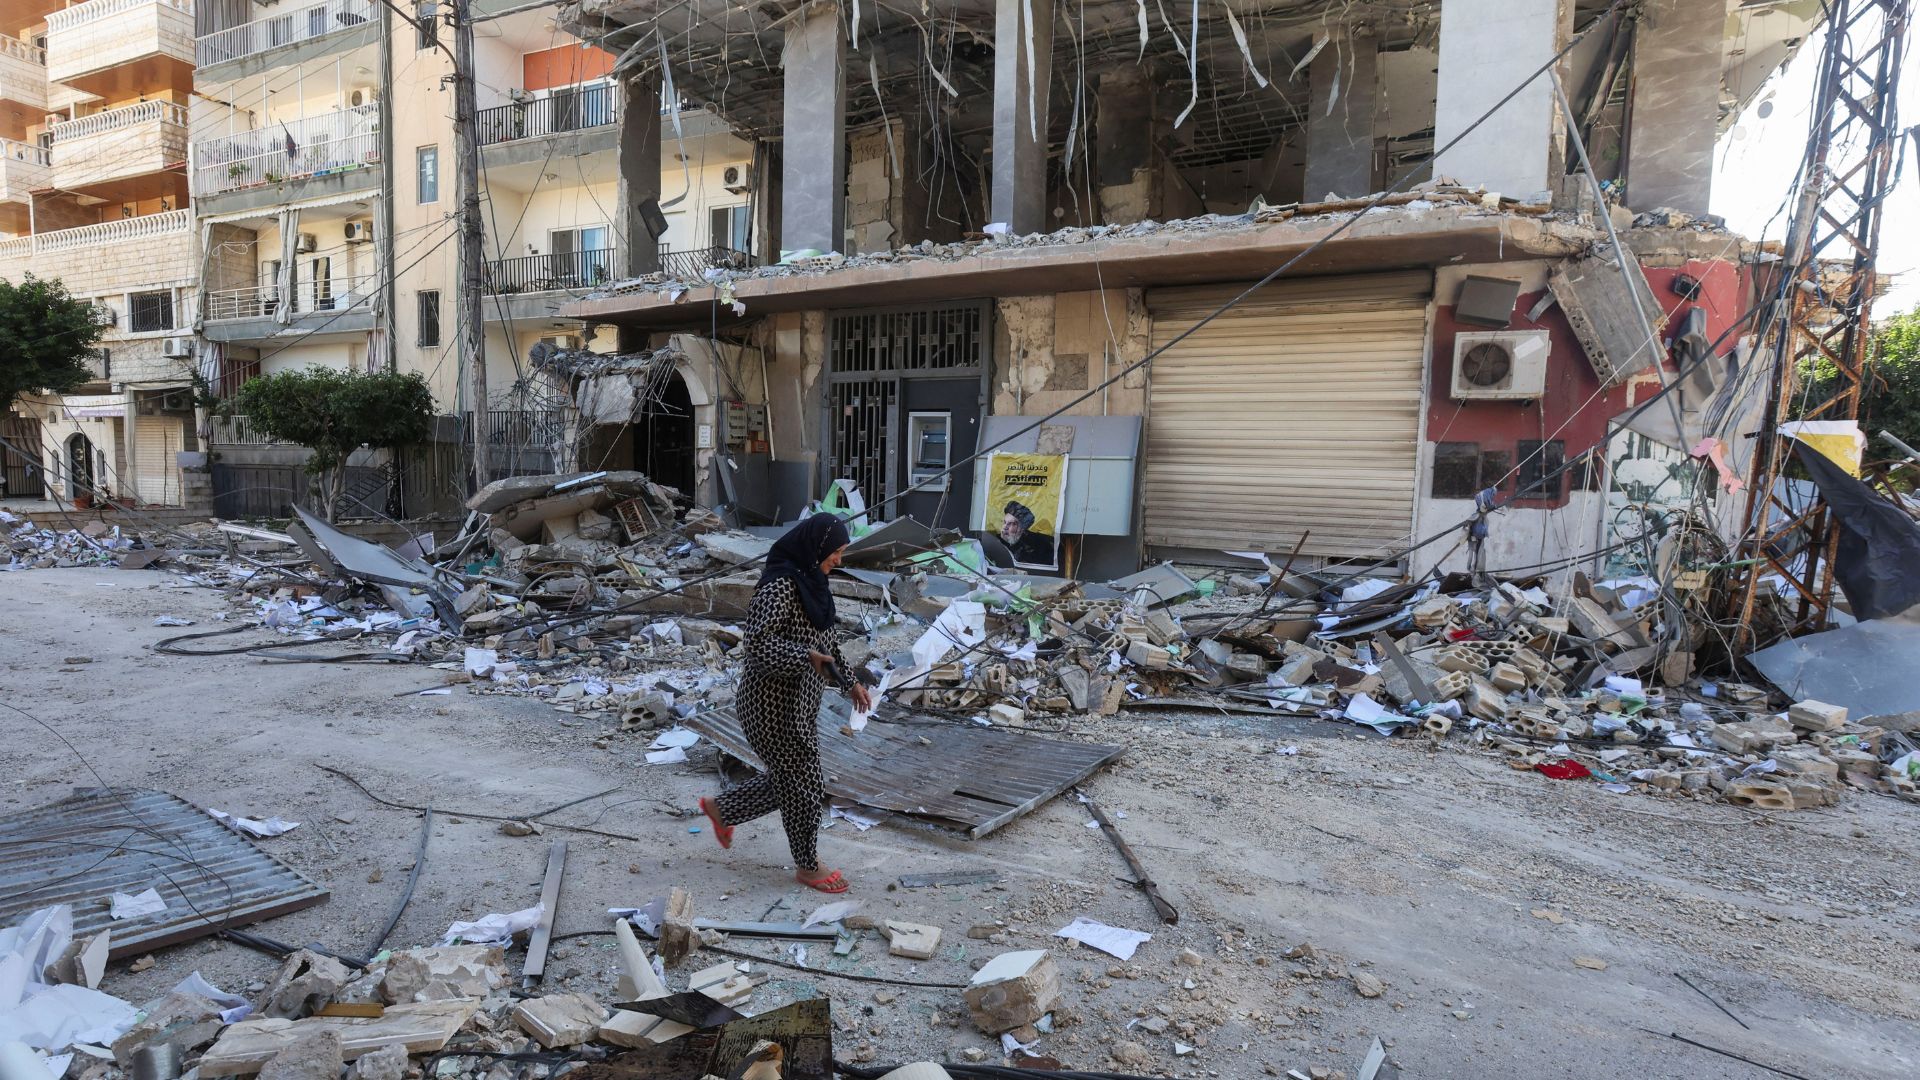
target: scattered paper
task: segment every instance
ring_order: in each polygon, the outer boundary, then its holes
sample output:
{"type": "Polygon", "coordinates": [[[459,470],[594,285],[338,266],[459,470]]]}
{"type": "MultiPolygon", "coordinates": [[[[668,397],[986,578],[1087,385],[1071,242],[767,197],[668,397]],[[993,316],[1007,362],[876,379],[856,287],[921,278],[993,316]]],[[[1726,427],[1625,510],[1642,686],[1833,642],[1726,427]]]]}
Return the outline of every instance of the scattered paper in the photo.
{"type": "Polygon", "coordinates": [[[1604,684],[1605,688],[1617,694],[1624,696],[1645,697],[1645,690],[1642,681],[1637,678],[1615,675],[1605,677],[1604,684]]]}
{"type": "Polygon", "coordinates": [[[669,764],[686,762],[688,757],[684,748],[679,746],[674,746],[667,749],[647,752],[645,756],[647,765],[669,764]]]}
{"type": "Polygon", "coordinates": [[[278,836],[297,828],[300,823],[288,821],[277,816],[262,820],[232,815],[217,809],[209,809],[208,813],[222,824],[235,831],[252,837],[263,838],[278,836]]]}
{"type": "Polygon", "coordinates": [[[795,942],[788,945],[786,951],[791,961],[798,967],[803,969],[807,967],[807,946],[802,943],[795,942]]]}
{"type": "Polygon", "coordinates": [[[1391,734],[1396,726],[1413,722],[1411,718],[1395,713],[1376,702],[1367,694],[1358,694],[1351,698],[1343,714],[1345,718],[1359,724],[1371,727],[1382,734],[1391,734]]]}
{"type": "Polygon", "coordinates": [[[1011,1055],[1017,1051],[1029,1051],[1039,1043],[1040,1039],[1035,1039],[1029,1042],[1022,1042],[1015,1038],[1011,1032],[1003,1032],[1000,1036],[1004,1054],[1011,1055]]]}
{"type": "Polygon", "coordinates": [[[416,696],[450,696],[453,692],[451,688],[435,688],[422,691],[416,696]]]}
{"type": "Polygon", "coordinates": [[[245,1018],[253,1012],[253,1006],[246,998],[220,990],[203,977],[200,971],[196,970],[173,987],[174,992],[191,993],[207,998],[222,1007],[220,1014],[223,1022],[230,1024],[245,1018]]]}
{"type": "Polygon", "coordinates": [[[859,909],[861,902],[855,899],[824,904],[813,911],[802,924],[803,929],[816,925],[838,922],[859,909]]]}
{"type": "Polygon", "coordinates": [[[686,748],[695,745],[700,739],[699,733],[683,728],[675,727],[664,732],[657,736],[650,745],[650,749],[686,748]]]}
{"type": "Polygon", "coordinates": [[[1055,933],[1054,936],[1076,941],[1124,960],[1131,959],[1139,945],[1152,939],[1150,934],[1112,926],[1082,917],[1055,933]]]}
{"type": "Polygon", "coordinates": [[[453,923],[442,937],[439,945],[448,946],[458,943],[480,945],[499,945],[503,947],[510,943],[515,934],[530,931],[541,919],[545,906],[538,904],[531,908],[504,914],[489,914],[478,920],[453,923]]]}
{"type": "Polygon", "coordinates": [[[467,647],[464,653],[464,668],[467,674],[475,678],[485,678],[491,675],[499,663],[497,650],[472,647],[467,647]]]}
{"type": "Polygon", "coordinates": [[[836,805],[831,808],[830,817],[845,820],[861,831],[867,831],[885,820],[885,816],[862,808],[843,807],[836,805]]]}
{"type": "Polygon", "coordinates": [[[132,896],[118,892],[113,893],[110,899],[110,917],[116,920],[139,918],[164,911],[168,907],[156,888],[151,888],[132,896]]]}
{"type": "Polygon", "coordinates": [[[159,627],[182,627],[195,625],[193,620],[173,615],[162,615],[154,618],[153,625],[159,627]]]}

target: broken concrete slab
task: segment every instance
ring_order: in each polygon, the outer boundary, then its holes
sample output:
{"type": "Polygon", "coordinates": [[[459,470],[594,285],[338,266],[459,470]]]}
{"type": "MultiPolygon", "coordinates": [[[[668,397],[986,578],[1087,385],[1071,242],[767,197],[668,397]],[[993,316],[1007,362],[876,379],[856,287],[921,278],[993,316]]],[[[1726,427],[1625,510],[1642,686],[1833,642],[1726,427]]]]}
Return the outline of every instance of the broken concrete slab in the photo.
{"type": "Polygon", "coordinates": [[[901,921],[889,920],[884,924],[890,941],[889,954],[914,959],[931,959],[937,952],[942,933],[939,927],[901,921]]]}
{"type": "Polygon", "coordinates": [[[332,1000],[337,993],[352,980],[352,972],[338,960],[306,949],[301,949],[288,956],[259,1006],[262,1016],[296,1019],[308,1016],[332,1000]]]}
{"type": "Polygon", "coordinates": [[[607,1015],[606,1009],[591,996],[579,993],[558,993],[525,1000],[515,1007],[511,1015],[516,1025],[547,1049],[579,1045],[594,1039],[607,1015]]]}
{"type": "Polygon", "coordinates": [[[1061,992],[1059,972],[1048,951],[1043,949],[1004,953],[995,957],[975,973],[962,995],[975,1024],[987,1034],[996,1034],[1036,1022],[1055,1006],[1061,992]]]}
{"type": "Polygon", "coordinates": [[[358,1058],[348,1072],[348,1080],[404,1080],[409,1068],[409,1056],[405,1044],[391,1043],[370,1052],[358,1058]]]}
{"type": "Polygon", "coordinates": [[[113,1042],[111,1049],[115,1061],[123,1068],[130,1067],[134,1056],[142,1047],[170,1045],[183,1057],[218,1038],[224,1025],[219,1004],[197,994],[174,991],[149,1008],[139,1022],[113,1042]]]}
{"type": "Polygon", "coordinates": [[[258,1074],[261,1080],[337,1080],[344,1065],[342,1043],[337,1032],[321,1029],[305,1033],[288,1044],[273,1057],[263,1064],[258,1074]]]}
{"type": "Polygon", "coordinates": [[[503,949],[497,946],[461,945],[404,950],[391,955],[380,988],[382,999],[389,1004],[404,1004],[434,1000],[453,1000],[484,997],[507,984],[508,976],[503,949]]]}
{"type": "Polygon", "coordinates": [[[439,1051],[478,1010],[479,1001],[447,1001],[389,1007],[381,1017],[314,1017],[302,1020],[269,1017],[245,1020],[227,1027],[198,1063],[203,1076],[251,1075],[287,1047],[313,1030],[330,1030],[339,1036],[343,1058],[350,1061],[392,1043],[403,1044],[411,1054],[439,1051]]]}

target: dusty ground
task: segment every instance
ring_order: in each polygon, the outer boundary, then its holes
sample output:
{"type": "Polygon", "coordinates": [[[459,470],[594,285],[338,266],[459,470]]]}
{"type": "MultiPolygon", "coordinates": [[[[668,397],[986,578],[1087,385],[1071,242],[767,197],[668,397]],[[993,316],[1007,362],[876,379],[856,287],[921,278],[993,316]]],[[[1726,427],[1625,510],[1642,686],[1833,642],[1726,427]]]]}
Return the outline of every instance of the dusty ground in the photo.
{"type": "MultiPolygon", "coordinates": [[[[1059,800],[981,842],[890,824],[855,834],[844,822],[825,832],[828,864],[846,869],[866,913],[939,924],[947,930],[941,956],[910,963],[869,937],[839,970],[943,984],[1000,947],[967,938],[966,929],[995,919],[1008,923],[1012,945],[1061,944],[1048,937],[1077,914],[1153,932],[1129,965],[1085,949],[1058,951],[1068,989],[1057,1030],[1042,1047],[1072,1067],[1181,1076],[1258,1077],[1319,1067],[1351,1074],[1377,1035],[1388,1046],[1390,1069],[1408,1077],[1763,1077],[1775,1074],[1666,1037],[1676,1033],[1806,1077],[1909,1077],[1920,1074],[1920,860],[1915,859],[1916,807],[1851,795],[1837,809],[1763,817],[1723,805],[1608,794],[1591,785],[1556,783],[1453,748],[1354,738],[1350,726],[1157,714],[1080,725],[1130,749],[1121,765],[1097,778],[1092,793],[1111,809],[1184,914],[1178,927],[1159,927],[1104,837],[1059,800]],[[892,891],[900,874],[991,867],[1001,885],[892,891]],[[1360,997],[1344,971],[1365,971],[1385,981],[1377,999],[1360,997]],[[1163,1035],[1125,1027],[1137,1015],[1170,1021],[1163,1035]],[[1724,1015],[1674,974],[1683,973],[1745,1022],[1724,1015]],[[1109,1053],[1123,1042],[1146,1052],[1120,1069],[1109,1053]],[[1323,958],[1312,968],[1285,955],[1310,942],[1323,958]],[[1176,962],[1189,947],[1204,959],[1198,968],[1176,962]]],[[[412,668],[274,665],[243,657],[187,659],[149,651],[162,612],[199,619],[205,629],[224,599],[155,571],[61,570],[0,574],[0,691],[76,745],[106,781],[159,788],[202,804],[308,824],[264,845],[333,891],[328,903],[258,928],[285,941],[319,941],[342,951],[361,950],[399,895],[417,838],[419,815],[383,808],[317,766],[348,770],[375,793],[438,809],[419,892],[392,938],[394,946],[434,941],[450,921],[533,905],[551,835],[572,835],[559,931],[604,929],[604,908],[636,905],[674,885],[688,886],[702,916],[802,914],[824,898],[793,887],[778,827],[756,822],[725,853],[670,812],[716,784],[710,749],[687,765],[644,767],[640,741],[617,737],[603,750],[591,745],[599,726],[503,696],[394,697],[440,681],[441,672],[412,668]],[[634,840],[553,833],[514,839],[463,813],[519,814],[617,786],[623,789],[553,819],[617,832],[634,840]]],[[[957,1056],[988,1042],[963,1021],[956,991],[881,987],[785,970],[755,995],[755,1008],[824,993],[834,999],[843,1058],[870,1045],[878,1062],[957,1056]]],[[[37,724],[1,712],[10,760],[0,813],[49,803],[94,781],[86,764],[37,724]]],[[[197,969],[237,991],[270,977],[273,963],[225,943],[201,942],[160,952],[151,971],[114,966],[104,988],[136,1002],[197,969]]],[[[612,995],[615,961],[605,938],[579,937],[558,946],[548,984],[612,995]]],[[[735,943],[780,958],[777,944],[735,943]]]]}

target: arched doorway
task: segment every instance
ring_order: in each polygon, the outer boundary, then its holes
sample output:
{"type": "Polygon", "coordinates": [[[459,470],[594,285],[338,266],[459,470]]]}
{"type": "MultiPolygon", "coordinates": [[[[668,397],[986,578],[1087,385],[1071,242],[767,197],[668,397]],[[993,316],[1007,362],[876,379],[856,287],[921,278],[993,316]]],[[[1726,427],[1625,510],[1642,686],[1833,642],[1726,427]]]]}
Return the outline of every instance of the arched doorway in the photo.
{"type": "Polygon", "coordinates": [[[89,439],[83,434],[75,433],[68,438],[66,445],[67,471],[68,476],[67,493],[69,498],[91,494],[95,486],[94,463],[94,449],[89,439]]]}
{"type": "Polygon", "coordinates": [[[698,498],[695,488],[695,420],[693,403],[686,382],[677,370],[671,376],[659,396],[647,404],[640,420],[633,428],[633,468],[659,483],[675,488],[690,501],[698,498]]]}

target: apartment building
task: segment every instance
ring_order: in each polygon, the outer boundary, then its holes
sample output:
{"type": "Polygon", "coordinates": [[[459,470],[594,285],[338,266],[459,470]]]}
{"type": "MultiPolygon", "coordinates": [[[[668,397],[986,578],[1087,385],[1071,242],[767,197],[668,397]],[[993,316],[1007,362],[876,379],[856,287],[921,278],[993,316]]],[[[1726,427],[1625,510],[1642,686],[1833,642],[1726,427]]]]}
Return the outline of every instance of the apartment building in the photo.
{"type": "MultiPolygon", "coordinates": [[[[377,0],[329,0],[305,6],[202,0],[198,18],[196,90],[191,123],[194,210],[204,242],[202,329],[219,390],[230,391],[252,376],[316,364],[352,369],[393,367],[423,373],[448,421],[439,434],[450,450],[414,485],[464,483],[457,462],[470,448],[471,383],[462,366],[451,30],[445,4],[404,3],[399,16],[377,0]]],[[[625,103],[611,76],[614,55],[556,25],[557,3],[475,2],[475,71],[487,290],[485,306],[492,471],[538,472],[560,465],[567,415],[554,387],[527,367],[528,350],[540,341],[610,348],[613,340],[558,312],[565,303],[668,259],[694,274],[708,261],[745,261],[751,240],[744,177],[752,150],[703,112],[681,117],[682,149],[660,169],[666,231],[637,263],[620,239],[619,123],[625,103]]],[[[228,512],[276,512],[283,489],[300,485],[298,449],[271,446],[235,417],[214,422],[213,472],[228,512]]],[[[405,474],[404,463],[366,454],[368,502],[380,500],[380,470],[390,479],[405,474]]]]}
{"type": "MultiPolygon", "coordinates": [[[[0,233],[0,277],[15,279],[27,273],[62,280],[73,294],[94,301],[106,330],[98,349],[94,381],[70,395],[29,400],[8,422],[13,433],[38,440],[38,476],[46,489],[67,499],[104,495],[128,503],[181,506],[204,496],[203,474],[181,470],[181,456],[199,450],[192,395],[196,361],[192,333],[197,272],[186,166],[188,114],[193,85],[193,14],[189,0],[98,0],[69,4],[48,0],[11,0],[0,13],[0,233]]],[[[29,485],[14,476],[8,490],[29,485]]]]}
{"type": "Polygon", "coordinates": [[[1375,558],[1476,516],[1475,493],[1495,489],[1506,507],[1482,542],[1416,548],[1408,569],[1526,566],[1543,555],[1618,547],[1617,525],[1638,523],[1635,506],[1693,491],[1686,454],[1610,433],[1609,423],[1672,379],[1671,340],[1695,319],[1731,358],[1737,319],[1764,290],[1765,255],[1708,219],[1714,141],[1819,24],[1818,6],[1751,0],[1463,0],[1382,3],[1285,0],[1180,7],[962,0],[926,22],[871,5],[819,2],[769,20],[743,19],[726,0],[582,0],[578,24],[611,51],[659,56],[639,76],[711,109],[770,162],[763,195],[787,267],[721,276],[700,289],[666,281],[576,302],[562,313],[618,326],[627,339],[661,349],[680,337],[718,338],[759,358],[738,396],[766,416],[744,448],[718,440],[719,475],[768,474],[762,514],[786,514],[842,478],[930,524],[981,530],[999,521],[970,468],[929,487],[915,482],[1016,431],[1009,452],[1073,446],[1065,529],[1087,574],[1121,571],[1149,557],[1218,558],[1221,551],[1299,552],[1300,565],[1375,558]],[[1660,338],[1601,341],[1585,301],[1627,326],[1644,309],[1660,338]],[[1299,257],[1282,280],[1237,300],[1262,275],[1299,257]],[[1584,174],[1570,135],[1586,143],[1594,175],[1584,174]],[[1370,207],[1370,196],[1396,184],[1413,189],[1370,207]],[[1599,206],[1598,181],[1623,205],[1599,206]]]}

